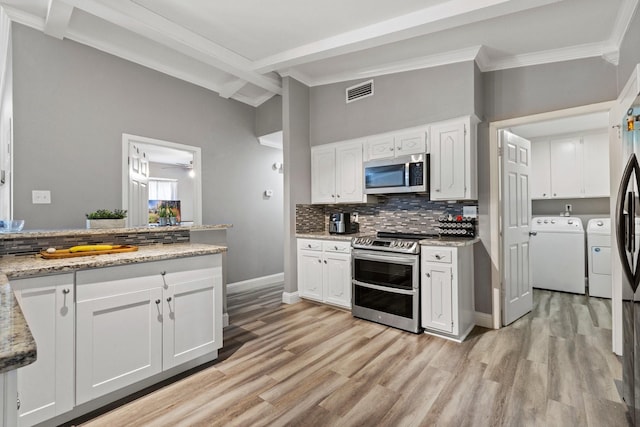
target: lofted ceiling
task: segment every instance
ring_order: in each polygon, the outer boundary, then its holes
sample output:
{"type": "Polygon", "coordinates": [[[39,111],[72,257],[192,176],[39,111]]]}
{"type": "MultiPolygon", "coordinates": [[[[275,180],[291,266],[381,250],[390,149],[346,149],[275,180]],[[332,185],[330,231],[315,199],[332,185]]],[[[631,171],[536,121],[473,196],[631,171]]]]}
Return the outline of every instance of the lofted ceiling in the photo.
{"type": "Polygon", "coordinates": [[[322,1],[282,0],[271,2],[250,0],[0,0],[0,4],[12,20],[36,29],[56,38],[73,40],[217,92],[221,95],[256,107],[281,91],[281,76],[291,76],[310,86],[319,85],[475,59],[481,70],[488,71],[588,57],[601,57],[617,65],[620,45],[639,0],[326,0],[322,1]]]}

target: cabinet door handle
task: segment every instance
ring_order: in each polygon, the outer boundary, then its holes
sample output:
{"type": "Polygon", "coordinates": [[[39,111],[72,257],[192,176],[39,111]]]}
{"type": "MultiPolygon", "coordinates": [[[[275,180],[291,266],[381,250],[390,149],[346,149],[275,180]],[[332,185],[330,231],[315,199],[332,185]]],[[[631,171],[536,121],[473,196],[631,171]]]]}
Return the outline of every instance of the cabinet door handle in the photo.
{"type": "Polygon", "coordinates": [[[398,146],[397,148],[396,146],[396,150],[402,150],[402,147],[398,146]]]}
{"type": "Polygon", "coordinates": [[[307,245],[309,249],[310,248],[313,246],[310,244],[307,245]]]}
{"type": "Polygon", "coordinates": [[[437,255],[436,253],[435,258],[439,260],[442,259],[442,256],[438,254],[437,255]]]}
{"type": "Polygon", "coordinates": [[[334,248],[337,252],[338,249],[338,246],[334,246],[334,248]]]}
{"type": "Polygon", "coordinates": [[[172,301],[172,297],[168,297],[166,300],[168,301],[166,302],[171,302],[172,301]]]}
{"type": "Polygon", "coordinates": [[[161,302],[161,300],[160,299],[156,299],[155,302],[158,306],[161,302]]]}
{"type": "Polygon", "coordinates": [[[425,273],[427,278],[430,278],[431,277],[430,273],[425,273]]]}
{"type": "Polygon", "coordinates": [[[557,193],[554,193],[553,195],[554,197],[557,196],[557,193]]]}
{"type": "Polygon", "coordinates": [[[166,271],[162,271],[160,274],[163,276],[167,275],[166,274],[166,271]]]}
{"type": "Polygon", "coordinates": [[[336,195],[332,194],[331,197],[334,198],[335,196],[336,195]]]}
{"type": "Polygon", "coordinates": [[[321,263],[323,262],[319,259],[318,262],[321,263]]]}
{"type": "Polygon", "coordinates": [[[390,146],[389,151],[393,151],[394,149],[395,148],[391,147],[390,146]]]}
{"type": "Polygon", "coordinates": [[[21,406],[21,401],[18,395],[17,399],[16,404],[17,402],[17,410],[20,410],[21,406]]]}
{"type": "Polygon", "coordinates": [[[324,260],[324,264],[327,264],[327,262],[328,261],[324,260]]]}
{"type": "Polygon", "coordinates": [[[340,195],[338,194],[335,196],[338,198],[340,198],[340,195]]]}
{"type": "Polygon", "coordinates": [[[440,189],[435,189],[436,192],[440,192],[440,189]]]}
{"type": "Polygon", "coordinates": [[[62,293],[65,295],[69,294],[70,290],[67,288],[66,288],[62,290],[62,293]]]}

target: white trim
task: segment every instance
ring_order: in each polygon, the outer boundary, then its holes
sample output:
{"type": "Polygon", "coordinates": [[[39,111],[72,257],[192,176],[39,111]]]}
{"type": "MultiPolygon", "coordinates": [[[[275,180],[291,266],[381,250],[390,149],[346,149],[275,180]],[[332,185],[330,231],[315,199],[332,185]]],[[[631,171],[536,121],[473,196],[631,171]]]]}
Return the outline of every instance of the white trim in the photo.
{"type": "Polygon", "coordinates": [[[223,320],[223,328],[229,326],[229,314],[227,313],[223,313],[222,322],[223,320]]]}
{"type": "Polygon", "coordinates": [[[221,86],[218,92],[221,97],[227,99],[232,96],[246,85],[248,81],[241,79],[235,79],[221,86]]]}
{"type": "Polygon", "coordinates": [[[474,316],[475,318],[475,325],[490,329],[494,329],[492,315],[489,313],[475,312],[474,316]]]}
{"type": "Polygon", "coordinates": [[[638,5],[638,0],[623,0],[623,3],[619,10],[609,41],[610,46],[615,46],[619,50],[634,14],[635,11],[638,5]]]}
{"type": "Polygon", "coordinates": [[[259,136],[258,139],[259,144],[269,147],[278,149],[283,151],[283,138],[284,138],[282,129],[279,131],[275,132],[265,135],[259,136]]]}
{"type": "Polygon", "coordinates": [[[510,56],[505,58],[491,61],[489,65],[482,69],[483,72],[500,70],[537,65],[594,57],[598,57],[611,50],[606,43],[592,43],[542,51],[510,56]]]}
{"type": "Polygon", "coordinates": [[[301,301],[301,299],[298,294],[298,290],[294,292],[283,292],[282,297],[282,302],[285,304],[293,304],[297,303],[301,301]]]}
{"type": "Polygon", "coordinates": [[[259,289],[272,286],[276,284],[284,282],[284,273],[278,273],[276,274],[270,275],[233,283],[227,284],[227,295],[253,290],[259,289]]]}
{"type": "Polygon", "coordinates": [[[196,174],[193,178],[194,188],[193,225],[202,225],[202,172],[201,148],[193,146],[146,137],[123,133],[122,138],[121,167],[122,165],[122,210],[128,210],[129,188],[128,162],[129,144],[136,142],[170,148],[185,151],[193,152],[193,170],[196,174]]]}
{"type": "MultiPolygon", "coordinates": [[[[279,71],[279,74],[282,78],[287,77],[291,77],[296,80],[310,87],[319,85],[317,84],[315,79],[303,72],[299,70],[291,68],[285,70],[279,71]]],[[[347,80],[355,79],[357,77],[351,77],[347,80]]]]}
{"type": "Polygon", "coordinates": [[[66,33],[72,13],[74,8],[59,0],[49,0],[48,10],[45,22],[44,33],[48,35],[59,39],[63,39],[66,33]]]}
{"type": "Polygon", "coordinates": [[[498,144],[499,140],[498,135],[499,130],[523,124],[527,124],[603,111],[609,111],[616,101],[609,101],[589,105],[548,112],[494,122],[489,122],[490,164],[489,223],[490,229],[490,255],[492,267],[492,313],[494,327],[501,327],[501,321],[500,317],[502,301],[501,290],[502,259],[500,245],[500,208],[499,169],[498,144]]]}

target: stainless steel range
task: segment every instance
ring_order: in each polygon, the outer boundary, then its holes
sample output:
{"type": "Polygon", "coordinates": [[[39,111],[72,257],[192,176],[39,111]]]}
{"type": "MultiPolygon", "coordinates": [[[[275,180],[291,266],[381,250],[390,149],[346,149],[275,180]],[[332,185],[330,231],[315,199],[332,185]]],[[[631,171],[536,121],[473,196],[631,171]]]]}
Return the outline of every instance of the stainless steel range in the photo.
{"type": "Polygon", "coordinates": [[[353,316],[416,333],[420,332],[420,275],[419,271],[420,261],[420,249],[419,240],[437,235],[380,232],[376,237],[359,237],[352,240],[352,250],[352,312],[353,316]]]}

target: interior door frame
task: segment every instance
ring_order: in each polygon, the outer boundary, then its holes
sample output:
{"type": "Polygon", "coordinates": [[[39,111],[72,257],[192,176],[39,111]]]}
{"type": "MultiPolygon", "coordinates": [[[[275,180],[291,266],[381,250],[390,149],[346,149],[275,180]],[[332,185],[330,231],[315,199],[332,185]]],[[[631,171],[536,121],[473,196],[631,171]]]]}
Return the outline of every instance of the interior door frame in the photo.
{"type": "Polygon", "coordinates": [[[528,124],[604,111],[609,112],[615,103],[615,100],[593,104],[514,118],[489,123],[490,167],[489,217],[490,255],[491,263],[492,318],[493,329],[501,329],[501,320],[502,300],[501,279],[503,268],[503,258],[501,241],[502,205],[500,178],[501,170],[499,152],[499,131],[520,125],[528,124]]]}
{"type": "MultiPolygon", "coordinates": [[[[193,153],[193,170],[195,174],[193,178],[194,192],[194,206],[193,225],[202,225],[202,189],[201,156],[201,148],[173,142],[123,133],[122,136],[122,159],[121,163],[122,169],[122,210],[129,210],[129,178],[128,161],[129,145],[135,143],[140,143],[148,145],[153,145],[185,151],[193,153]]],[[[127,225],[129,220],[127,219],[127,225]]]]}

